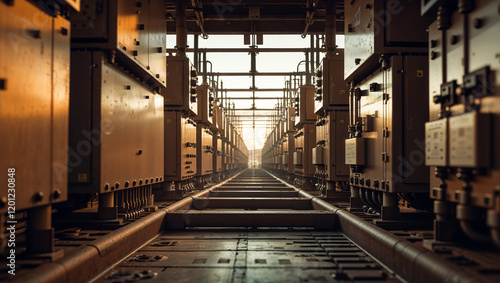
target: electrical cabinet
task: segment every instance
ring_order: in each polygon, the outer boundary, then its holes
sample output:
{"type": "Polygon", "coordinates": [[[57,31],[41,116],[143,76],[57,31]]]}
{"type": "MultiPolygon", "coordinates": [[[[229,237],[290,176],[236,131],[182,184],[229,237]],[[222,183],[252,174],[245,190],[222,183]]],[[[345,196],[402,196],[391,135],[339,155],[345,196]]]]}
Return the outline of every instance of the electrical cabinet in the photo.
{"type": "Polygon", "coordinates": [[[427,163],[431,166],[431,197],[437,200],[455,203],[463,203],[467,199],[467,205],[491,209],[496,211],[500,209],[495,203],[495,190],[500,184],[500,151],[498,147],[500,136],[498,129],[500,125],[500,105],[498,101],[500,84],[500,63],[498,59],[498,31],[500,27],[500,19],[497,14],[500,1],[482,1],[475,1],[474,9],[465,15],[456,10],[451,12],[449,28],[440,30],[438,20],[429,27],[429,43],[431,73],[429,103],[431,110],[427,126],[426,144],[435,146],[429,149],[443,148],[443,152],[435,150],[428,152],[427,158],[433,162],[427,163]],[[444,176],[436,172],[450,172],[444,176]],[[468,185],[468,190],[464,190],[464,185],[468,185]],[[463,21],[466,16],[469,21],[463,21]]]}
{"type": "Polygon", "coordinates": [[[218,114],[219,114],[217,118],[217,125],[222,138],[227,138],[225,131],[226,127],[226,121],[227,119],[226,112],[222,107],[218,107],[218,114]]]}
{"type": "Polygon", "coordinates": [[[59,16],[53,17],[44,13],[33,3],[26,1],[13,1],[12,5],[0,2],[0,51],[2,55],[0,62],[0,137],[1,158],[0,163],[2,188],[0,194],[2,205],[0,212],[7,211],[7,201],[12,199],[13,194],[9,194],[8,189],[15,185],[17,192],[15,199],[17,211],[67,200],[68,151],[67,153],[68,136],[70,56],[70,22],[59,16]],[[9,176],[8,168],[14,168],[15,172],[9,176]],[[30,22],[25,19],[37,18],[37,22],[30,22]],[[9,179],[16,179],[11,183],[9,179]]]}
{"type": "Polygon", "coordinates": [[[287,114],[287,120],[285,121],[286,125],[286,132],[290,132],[295,130],[295,120],[296,122],[295,108],[294,106],[291,106],[287,107],[286,110],[285,110],[287,114]]]}
{"type": "Polygon", "coordinates": [[[295,112],[295,127],[300,127],[304,124],[316,121],[316,116],[314,112],[314,99],[315,87],[312,85],[304,85],[300,86],[298,94],[295,100],[295,106],[294,104],[295,112]]]}
{"type": "Polygon", "coordinates": [[[295,146],[293,154],[293,162],[295,167],[294,172],[296,175],[304,177],[313,177],[315,172],[315,167],[312,163],[312,150],[316,143],[316,128],[315,124],[304,124],[302,128],[298,129],[294,136],[295,140],[295,146]]]}
{"type": "Polygon", "coordinates": [[[425,156],[424,151],[425,145],[424,126],[428,109],[428,103],[421,98],[421,93],[428,93],[427,56],[393,56],[385,63],[389,67],[380,69],[358,84],[352,92],[354,103],[351,107],[351,113],[359,113],[354,121],[361,121],[368,124],[362,126],[357,139],[346,141],[347,150],[346,157],[351,165],[363,165],[351,173],[351,184],[358,187],[391,192],[423,192],[428,190],[428,170],[425,166],[425,156]],[[360,153],[361,143],[360,138],[364,140],[364,154],[360,153]]]}
{"type": "Polygon", "coordinates": [[[286,140],[286,146],[284,147],[285,153],[284,152],[285,162],[285,171],[290,174],[293,174],[294,172],[295,167],[293,161],[293,155],[295,148],[295,143],[294,132],[289,132],[285,135],[287,135],[286,140]]]}
{"type": "Polygon", "coordinates": [[[387,55],[413,52],[427,53],[427,31],[430,21],[420,15],[420,1],[405,0],[401,1],[385,0],[381,1],[369,0],[349,1],[345,6],[345,55],[344,66],[345,80],[358,82],[380,67],[379,59],[381,55],[387,55]]]}
{"type": "Polygon", "coordinates": [[[68,157],[70,193],[102,193],[162,182],[163,178],[163,158],[164,124],[163,97],[154,93],[151,89],[122,71],[113,64],[108,63],[106,54],[98,51],[72,51],[71,56],[72,67],[71,78],[70,124],[68,157]]]}
{"type": "Polygon", "coordinates": [[[345,110],[329,111],[316,122],[316,143],[312,153],[312,161],[315,166],[316,164],[316,176],[321,179],[329,181],[347,181],[349,174],[349,167],[345,162],[345,140],[348,136],[349,113],[346,108],[345,110]]]}
{"type": "Polygon", "coordinates": [[[197,160],[197,176],[203,176],[208,175],[213,173],[213,157],[214,153],[213,140],[213,132],[206,125],[198,123],[197,125],[196,134],[197,146],[196,150],[197,160]]]}
{"type": "Polygon", "coordinates": [[[197,124],[183,112],[179,111],[165,111],[165,153],[164,157],[165,167],[165,180],[170,181],[180,181],[189,179],[195,177],[197,170],[197,124]]]}
{"type": "Polygon", "coordinates": [[[323,111],[346,107],[348,104],[349,93],[348,92],[348,87],[344,80],[344,50],[338,49],[332,54],[323,58],[320,66],[316,69],[315,76],[315,84],[314,111],[317,114],[323,111]]]}
{"type": "Polygon", "coordinates": [[[281,141],[280,141],[275,144],[274,155],[275,156],[274,165],[276,170],[280,170],[281,168],[281,161],[283,153],[283,147],[281,141]]]}
{"type": "Polygon", "coordinates": [[[81,0],[81,12],[72,14],[72,48],[100,49],[109,51],[109,57],[111,61],[115,61],[138,77],[147,84],[154,86],[155,90],[159,92],[161,88],[165,87],[167,78],[165,57],[166,51],[166,13],[166,2],[157,0],[147,1],[143,0],[133,1],[104,0],[106,1],[81,0]]]}
{"type": "Polygon", "coordinates": [[[213,160],[214,171],[217,173],[222,171],[223,169],[223,157],[222,144],[222,140],[219,133],[216,134],[215,133],[213,137],[214,151],[214,162],[213,160]]]}
{"type": "Polygon", "coordinates": [[[167,70],[167,76],[169,83],[166,88],[164,93],[166,93],[165,102],[165,108],[184,111],[195,117],[198,113],[198,105],[197,88],[198,82],[197,71],[191,63],[188,58],[169,56],[167,56],[167,61],[168,65],[167,70]]]}
{"type": "Polygon", "coordinates": [[[215,101],[213,101],[213,115],[212,119],[213,123],[212,123],[210,128],[213,134],[212,142],[213,144],[213,167],[214,173],[218,173],[222,171],[223,167],[223,159],[222,138],[223,130],[221,130],[222,120],[222,115],[223,113],[215,101]]]}
{"type": "Polygon", "coordinates": [[[197,114],[193,119],[198,123],[202,123],[209,126],[216,122],[214,119],[214,94],[212,89],[207,85],[201,85],[197,87],[197,104],[198,108],[197,110],[197,114]]]}

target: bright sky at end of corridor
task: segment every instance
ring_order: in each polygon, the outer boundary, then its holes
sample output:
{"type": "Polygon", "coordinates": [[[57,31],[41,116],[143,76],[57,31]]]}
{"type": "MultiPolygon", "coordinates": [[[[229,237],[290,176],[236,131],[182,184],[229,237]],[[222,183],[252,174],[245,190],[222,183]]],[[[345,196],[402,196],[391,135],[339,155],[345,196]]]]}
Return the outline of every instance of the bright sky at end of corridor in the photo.
{"type": "MultiPolygon", "coordinates": [[[[263,52],[256,55],[256,67],[258,72],[293,72],[297,71],[297,65],[306,58],[304,53],[269,53],[263,52]]],[[[246,52],[240,53],[207,53],[207,60],[212,63],[213,72],[250,72],[250,55],[246,52]]],[[[271,119],[259,119],[264,121],[256,122],[255,137],[252,127],[252,117],[241,117],[243,128],[242,130],[245,143],[249,149],[260,149],[264,145],[266,134],[266,124],[271,119]]],[[[310,48],[310,35],[303,39],[300,35],[264,35],[263,45],[257,46],[260,48],[310,48]]],[[[244,45],[243,35],[209,35],[209,39],[203,39],[199,36],[199,48],[248,48],[248,45],[244,45]]],[[[256,87],[261,89],[268,88],[276,88],[283,89],[285,85],[285,80],[290,79],[283,76],[274,76],[270,77],[256,76],[256,87]]],[[[251,87],[252,83],[251,77],[243,76],[226,76],[219,79],[223,82],[224,88],[231,88],[246,89],[251,87]]],[[[273,108],[277,101],[275,100],[256,100],[256,107],[263,109],[273,108]]],[[[234,100],[235,108],[240,109],[244,108],[247,109],[251,106],[252,100],[234,100]]],[[[256,96],[283,97],[283,91],[277,92],[258,92],[256,96]]],[[[253,94],[250,92],[228,92],[228,97],[249,97],[253,94]]],[[[167,48],[174,48],[176,42],[175,35],[167,35],[167,48]]],[[[337,44],[338,48],[344,48],[344,35],[337,35],[337,44]]],[[[194,35],[188,35],[188,45],[190,48],[194,47],[194,35]]],[[[300,64],[299,68],[300,72],[305,70],[304,64],[300,64]]],[[[188,57],[193,61],[193,53],[188,53],[188,57]]],[[[208,66],[210,72],[210,63],[208,66]]]]}

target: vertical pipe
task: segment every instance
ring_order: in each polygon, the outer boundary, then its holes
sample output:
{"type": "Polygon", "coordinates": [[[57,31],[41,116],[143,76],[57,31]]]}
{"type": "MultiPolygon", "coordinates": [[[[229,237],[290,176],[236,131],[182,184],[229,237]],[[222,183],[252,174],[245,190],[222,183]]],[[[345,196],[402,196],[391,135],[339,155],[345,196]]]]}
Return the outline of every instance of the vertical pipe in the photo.
{"type": "Polygon", "coordinates": [[[319,53],[320,46],[319,35],[316,35],[316,53],[315,51],[316,55],[316,66],[317,68],[320,64],[320,51],[319,53]]]}
{"type": "Polygon", "coordinates": [[[332,55],[336,48],[336,12],[337,4],[338,4],[336,0],[332,0],[330,1],[326,1],[326,17],[325,28],[326,42],[326,46],[327,56],[328,56],[332,55]]]}
{"type": "Polygon", "coordinates": [[[199,70],[198,67],[199,62],[198,61],[198,54],[199,50],[198,49],[199,45],[198,38],[199,40],[199,36],[196,34],[193,35],[194,41],[194,53],[193,58],[194,56],[194,61],[193,63],[197,70],[199,70]]]}
{"type": "Polygon", "coordinates": [[[310,55],[310,65],[311,73],[314,73],[315,67],[315,62],[314,39],[314,35],[310,35],[310,46],[311,50],[310,55]]]}
{"type": "Polygon", "coordinates": [[[175,0],[176,22],[176,37],[177,57],[186,57],[187,39],[187,27],[186,23],[185,4],[186,2],[182,0],[175,0]]]}
{"type": "Polygon", "coordinates": [[[255,82],[256,64],[256,52],[252,51],[251,54],[251,65],[252,83],[252,87],[254,90],[255,86],[255,82]]]}
{"type": "Polygon", "coordinates": [[[203,54],[203,84],[206,85],[207,83],[207,72],[208,72],[207,68],[207,64],[206,51],[204,51],[203,54]]]}
{"type": "MultiPolygon", "coordinates": [[[[305,62],[306,70],[305,68],[306,76],[305,74],[306,79],[305,80],[307,85],[310,85],[311,83],[311,76],[309,66],[309,52],[305,52],[305,62]]],[[[302,86],[302,82],[301,80],[301,84],[302,86]]],[[[302,79],[302,76],[301,77],[302,79]]]]}

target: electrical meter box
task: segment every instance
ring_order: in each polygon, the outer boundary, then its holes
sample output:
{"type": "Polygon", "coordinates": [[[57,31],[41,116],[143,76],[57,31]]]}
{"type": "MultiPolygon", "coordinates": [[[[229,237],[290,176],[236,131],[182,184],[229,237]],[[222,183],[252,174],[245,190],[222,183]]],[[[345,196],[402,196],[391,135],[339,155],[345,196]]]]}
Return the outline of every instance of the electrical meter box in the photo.
{"type": "Polygon", "coordinates": [[[324,165],[325,163],[324,158],[325,152],[324,147],[321,146],[317,146],[312,149],[312,164],[317,165],[324,165]]]}
{"type": "Polygon", "coordinates": [[[448,166],[448,119],[441,119],[434,121],[425,123],[425,136],[426,140],[425,147],[425,155],[426,153],[425,161],[427,166],[448,166]]]}
{"type": "Polygon", "coordinates": [[[195,68],[187,58],[171,56],[167,56],[167,61],[168,65],[167,70],[167,78],[169,83],[163,93],[166,93],[165,98],[165,105],[166,109],[186,111],[189,115],[196,116],[198,113],[198,100],[197,93],[198,81],[197,72],[195,68]]]}
{"type": "Polygon", "coordinates": [[[339,108],[347,107],[349,95],[348,87],[344,80],[344,49],[337,49],[331,56],[327,56],[322,59],[321,64],[317,69],[315,73],[315,82],[314,111],[317,115],[320,112],[327,110],[333,110],[339,108]]]}
{"type": "Polygon", "coordinates": [[[487,168],[490,164],[490,134],[492,130],[490,127],[490,118],[489,114],[482,114],[475,111],[455,116],[449,118],[449,148],[450,156],[449,165],[453,167],[478,168],[487,168]]]}
{"type": "Polygon", "coordinates": [[[364,165],[365,163],[365,142],[364,138],[351,138],[345,140],[345,163],[348,165],[364,165]]]}

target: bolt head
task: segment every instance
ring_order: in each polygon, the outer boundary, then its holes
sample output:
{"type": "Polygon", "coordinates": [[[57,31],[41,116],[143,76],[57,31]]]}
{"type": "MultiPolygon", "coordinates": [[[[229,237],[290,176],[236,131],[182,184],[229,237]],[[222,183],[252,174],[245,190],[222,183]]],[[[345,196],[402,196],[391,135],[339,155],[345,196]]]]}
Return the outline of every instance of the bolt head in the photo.
{"type": "Polygon", "coordinates": [[[62,194],[61,190],[57,189],[56,189],[53,194],[53,197],[56,199],[60,198],[62,195],[62,194]]]}
{"type": "Polygon", "coordinates": [[[42,201],[44,197],[44,196],[43,192],[37,192],[34,196],[35,201],[42,201]]]}

